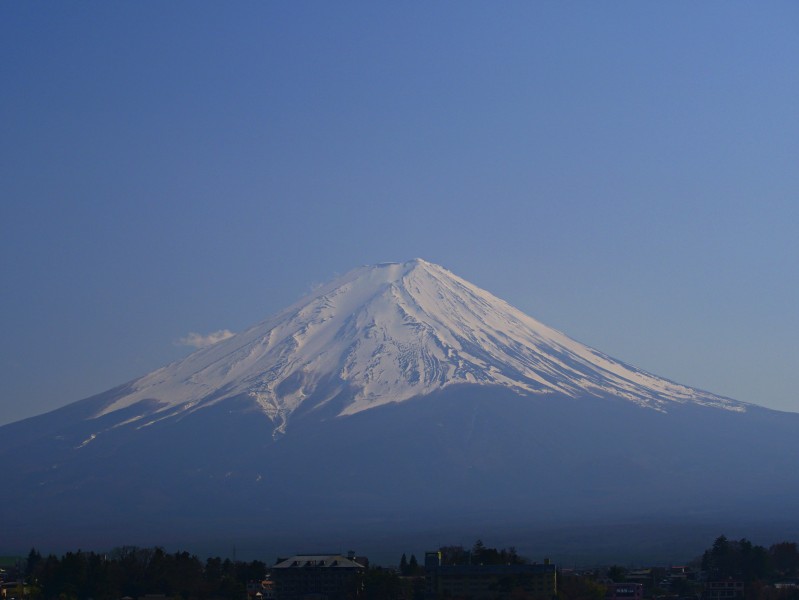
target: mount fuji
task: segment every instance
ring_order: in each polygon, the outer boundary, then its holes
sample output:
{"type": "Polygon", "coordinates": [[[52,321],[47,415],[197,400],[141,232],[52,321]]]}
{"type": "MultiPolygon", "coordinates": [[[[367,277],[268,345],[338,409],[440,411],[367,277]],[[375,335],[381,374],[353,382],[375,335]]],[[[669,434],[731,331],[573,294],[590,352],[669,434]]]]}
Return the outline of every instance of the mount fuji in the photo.
{"type": "Polygon", "coordinates": [[[436,264],[418,260],[357,268],[255,326],[131,382],[55,411],[0,428],[0,460],[4,467],[4,489],[12,491],[0,509],[6,543],[22,549],[35,545],[76,547],[211,540],[269,539],[318,544],[373,541],[399,536],[465,535],[502,531],[517,536],[545,528],[662,522],[760,522],[776,518],[792,527],[799,523],[795,500],[799,495],[799,414],[776,412],[675,383],[633,367],[566,337],[436,264]]]}

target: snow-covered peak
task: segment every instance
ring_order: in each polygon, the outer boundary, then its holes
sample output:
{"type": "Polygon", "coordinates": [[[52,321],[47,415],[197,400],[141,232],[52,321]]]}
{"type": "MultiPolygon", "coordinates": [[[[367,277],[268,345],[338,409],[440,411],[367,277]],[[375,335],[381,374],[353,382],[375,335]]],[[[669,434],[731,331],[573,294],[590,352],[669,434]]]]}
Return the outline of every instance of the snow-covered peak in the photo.
{"type": "Polygon", "coordinates": [[[418,259],[403,263],[388,263],[358,268],[326,284],[266,321],[133,382],[132,391],[104,408],[103,415],[145,399],[158,400],[162,412],[196,408],[243,394],[250,396],[283,430],[291,414],[307,401],[314,408],[346,396],[339,414],[348,415],[392,402],[400,402],[456,384],[501,385],[525,395],[615,397],[662,411],[672,402],[712,405],[731,410],[745,410],[744,404],[665,380],[621,363],[546,326],[440,266],[418,259]]]}

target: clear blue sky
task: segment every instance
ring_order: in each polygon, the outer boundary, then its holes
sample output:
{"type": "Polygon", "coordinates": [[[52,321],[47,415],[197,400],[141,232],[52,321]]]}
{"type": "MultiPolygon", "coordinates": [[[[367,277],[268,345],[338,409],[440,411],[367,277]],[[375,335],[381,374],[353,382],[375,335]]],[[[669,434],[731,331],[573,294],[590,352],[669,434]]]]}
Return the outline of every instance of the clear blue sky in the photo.
{"type": "Polygon", "coordinates": [[[423,257],[447,268],[573,337],[639,367],[690,385],[773,408],[799,412],[799,5],[791,2],[239,2],[6,2],[0,3],[0,315],[0,424],[41,413],[128,381],[191,352],[176,342],[191,332],[237,331],[274,313],[320,282],[363,264],[423,257]]]}

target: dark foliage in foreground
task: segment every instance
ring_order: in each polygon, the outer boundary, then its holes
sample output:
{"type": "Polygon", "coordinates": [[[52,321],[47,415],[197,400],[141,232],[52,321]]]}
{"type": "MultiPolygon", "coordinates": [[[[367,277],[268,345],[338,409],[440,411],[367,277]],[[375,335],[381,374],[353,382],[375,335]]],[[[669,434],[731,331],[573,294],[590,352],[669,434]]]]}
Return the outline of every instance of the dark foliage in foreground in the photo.
{"type": "Polygon", "coordinates": [[[100,600],[129,596],[134,598],[149,594],[164,594],[169,597],[180,597],[186,599],[224,598],[239,599],[245,596],[247,581],[262,581],[266,572],[266,564],[257,560],[248,563],[212,558],[203,561],[187,552],[166,553],[162,548],[121,547],[106,554],[91,552],[68,552],[60,558],[53,555],[43,557],[35,550],[30,551],[26,566],[26,580],[31,584],[33,597],[41,600],[85,598],[100,600]]]}
{"type": "Polygon", "coordinates": [[[729,540],[723,535],[716,539],[712,547],[704,552],[701,565],[703,570],[707,572],[709,578],[715,580],[736,579],[748,584],[758,581],[781,579],[790,579],[799,577],[799,553],[796,542],[783,542],[773,545],[769,548],[752,544],[748,539],[729,540]]]}

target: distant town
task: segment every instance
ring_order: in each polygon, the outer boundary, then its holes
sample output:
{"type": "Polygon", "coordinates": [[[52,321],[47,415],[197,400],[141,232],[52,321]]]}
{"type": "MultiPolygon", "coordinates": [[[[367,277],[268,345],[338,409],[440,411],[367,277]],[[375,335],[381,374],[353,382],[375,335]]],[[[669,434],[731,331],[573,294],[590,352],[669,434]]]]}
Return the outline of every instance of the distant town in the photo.
{"type": "Polygon", "coordinates": [[[204,560],[187,552],[168,553],[162,548],[119,547],[107,553],[73,551],[59,557],[32,549],[26,557],[0,557],[0,577],[3,600],[412,600],[456,599],[469,600],[513,599],[520,600],[799,600],[799,551],[795,542],[781,542],[766,548],[744,539],[730,540],[722,535],[701,555],[681,565],[626,567],[615,565],[586,569],[563,568],[545,558],[537,562],[519,555],[515,548],[492,548],[477,540],[472,547],[443,546],[420,557],[402,552],[394,565],[377,565],[355,552],[304,554],[280,557],[270,563],[258,560],[245,562],[215,557],[204,560]]]}

